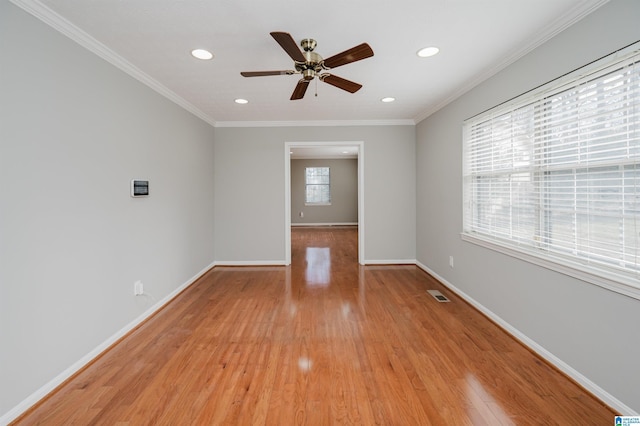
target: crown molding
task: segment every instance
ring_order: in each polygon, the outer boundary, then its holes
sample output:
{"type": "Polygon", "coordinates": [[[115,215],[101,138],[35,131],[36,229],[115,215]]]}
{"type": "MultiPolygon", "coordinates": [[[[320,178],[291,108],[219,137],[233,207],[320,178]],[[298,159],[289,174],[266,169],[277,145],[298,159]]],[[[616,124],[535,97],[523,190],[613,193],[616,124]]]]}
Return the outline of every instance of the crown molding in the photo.
{"type": "Polygon", "coordinates": [[[313,121],[220,121],[216,121],[189,102],[172,91],[103,44],[37,0],[8,0],[17,6],[80,45],[149,87],[168,99],[214,127],[288,127],[331,126],[335,127],[342,126],[373,126],[416,125],[415,121],[410,119],[390,120],[359,120],[351,121],[347,120],[313,121]]]}
{"type": "Polygon", "coordinates": [[[325,120],[289,121],[220,121],[216,122],[215,127],[301,127],[333,127],[356,126],[415,126],[416,122],[411,119],[399,119],[395,120],[325,120]]]}
{"type": "Polygon", "coordinates": [[[217,123],[213,119],[196,107],[166,87],[120,56],[103,44],[37,0],[8,0],[12,3],[90,51],[139,81],[194,115],[213,126],[217,123]]]}
{"type": "Polygon", "coordinates": [[[37,0],[8,0],[30,14],[152,89],[202,120],[215,127],[259,127],[360,126],[374,126],[415,125],[485,81],[558,34],[608,2],[610,0],[592,0],[582,3],[549,24],[529,43],[510,53],[500,62],[461,86],[455,91],[412,119],[380,120],[276,121],[216,121],[189,102],[157,81],[76,26],[37,0]]]}
{"type": "Polygon", "coordinates": [[[504,69],[579,21],[605,4],[610,0],[591,0],[583,3],[579,4],[569,11],[548,24],[534,37],[528,43],[509,53],[498,63],[476,77],[469,80],[458,89],[429,108],[414,118],[416,124],[420,122],[460,97],[481,83],[495,75],[504,69]]]}

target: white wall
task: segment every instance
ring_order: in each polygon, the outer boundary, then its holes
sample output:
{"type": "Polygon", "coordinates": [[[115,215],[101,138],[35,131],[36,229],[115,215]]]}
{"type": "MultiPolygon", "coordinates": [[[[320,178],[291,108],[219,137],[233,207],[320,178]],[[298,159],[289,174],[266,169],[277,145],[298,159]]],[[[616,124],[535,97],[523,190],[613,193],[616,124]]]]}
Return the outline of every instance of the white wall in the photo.
{"type": "Polygon", "coordinates": [[[640,320],[640,302],[607,290],[462,241],[460,235],[462,228],[462,139],[462,120],[557,77],[621,47],[640,39],[640,3],[636,0],[613,0],[492,78],[417,125],[417,259],[423,264],[528,337],[616,399],[636,411],[640,411],[640,388],[636,380],[640,375],[640,341],[637,337],[640,320]],[[454,270],[448,266],[449,255],[454,256],[454,270]]]}
{"type": "Polygon", "coordinates": [[[10,3],[0,1],[0,279],[0,418],[149,309],[152,305],[185,283],[214,261],[213,206],[213,128],[10,3]],[[150,179],[151,197],[132,200],[128,191],[131,178],[150,179]],[[133,282],[142,279],[148,296],[133,297],[133,282]]]}
{"type": "Polygon", "coordinates": [[[215,150],[216,202],[215,211],[216,263],[266,262],[281,263],[285,262],[285,192],[284,142],[364,142],[364,155],[360,160],[364,165],[365,239],[365,260],[369,262],[406,261],[415,259],[415,126],[346,126],[342,127],[316,127],[216,128],[215,150]]]}

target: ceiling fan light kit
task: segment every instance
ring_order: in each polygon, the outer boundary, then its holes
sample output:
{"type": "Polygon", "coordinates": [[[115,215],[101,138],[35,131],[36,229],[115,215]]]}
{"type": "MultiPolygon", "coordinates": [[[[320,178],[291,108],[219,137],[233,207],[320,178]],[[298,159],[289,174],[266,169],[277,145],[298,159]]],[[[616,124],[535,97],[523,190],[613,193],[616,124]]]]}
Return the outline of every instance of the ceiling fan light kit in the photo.
{"type": "Polygon", "coordinates": [[[366,42],[325,59],[314,50],[317,45],[316,40],[308,38],[303,39],[300,44],[302,51],[297,45],[292,36],[285,32],[271,32],[270,34],[294,62],[294,70],[260,71],[252,71],[240,72],[243,77],[251,77],[300,74],[302,78],[298,81],[290,99],[297,100],[304,97],[309,82],[318,77],[319,80],[351,93],[358,91],[362,85],[323,71],[365,59],[374,55],[373,50],[366,42]]]}

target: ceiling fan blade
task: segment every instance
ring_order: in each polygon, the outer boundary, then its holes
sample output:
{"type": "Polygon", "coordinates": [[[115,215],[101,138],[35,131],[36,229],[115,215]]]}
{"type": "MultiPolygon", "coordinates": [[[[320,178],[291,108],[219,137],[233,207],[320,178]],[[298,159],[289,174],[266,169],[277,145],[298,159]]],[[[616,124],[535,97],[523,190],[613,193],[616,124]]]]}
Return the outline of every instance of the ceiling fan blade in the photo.
{"type": "Polygon", "coordinates": [[[362,85],[331,74],[323,74],[319,77],[324,82],[354,94],[356,92],[362,87],[362,85]]]}
{"type": "Polygon", "coordinates": [[[295,73],[295,71],[291,70],[279,70],[277,71],[249,71],[241,72],[241,75],[245,77],[271,76],[278,75],[291,75],[295,73]]]}
{"type": "Polygon", "coordinates": [[[359,45],[330,57],[324,60],[324,66],[329,69],[334,68],[354,62],[370,57],[374,55],[374,53],[370,46],[366,42],[359,45]]]}
{"type": "Polygon", "coordinates": [[[270,34],[293,60],[297,62],[305,63],[305,58],[297,44],[293,38],[289,33],[283,32],[271,32],[270,34]]]}
{"type": "Polygon", "coordinates": [[[296,100],[301,99],[303,98],[305,94],[309,84],[309,80],[301,79],[297,84],[294,90],[290,99],[291,100],[296,100]]]}

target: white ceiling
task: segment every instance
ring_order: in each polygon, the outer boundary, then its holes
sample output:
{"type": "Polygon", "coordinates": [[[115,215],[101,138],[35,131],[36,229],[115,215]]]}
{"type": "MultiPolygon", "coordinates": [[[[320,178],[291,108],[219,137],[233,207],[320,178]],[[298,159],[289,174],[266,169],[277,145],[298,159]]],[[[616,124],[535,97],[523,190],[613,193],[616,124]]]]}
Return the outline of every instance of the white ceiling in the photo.
{"type": "Polygon", "coordinates": [[[327,0],[312,3],[288,0],[11,0],[17,4],[214,125],[221,126],[298,122],[306,125],[309,121],[344,122],[416,123],[606,2],[601,0],[327,0]],[[353,95],[322,82],[310,85],[304,100],[289,101],[299,75],[243,78],[240,71],[293,69],[292,61],[268,33],[273,31],[289,32],[298,43],[303,38],[315,38],[318,43],[316,51],[326,58],[363,42],[370,43],[375,57],[334,69],[331,73],[364,84],[362,89],[353,95]],[[209,49],[215,56],[212,61],[195,60],[189,52],[196,48],[209,49]],[[421,47],[438,46],[441,53],[431,58],[420,58],[415,54],[421,47]],[[395,103],[381,103],[380,98],[394,96],[395,103]],[[242,106],[233,102],[237,98],[245,98],[250,102],[242,106]]]}

